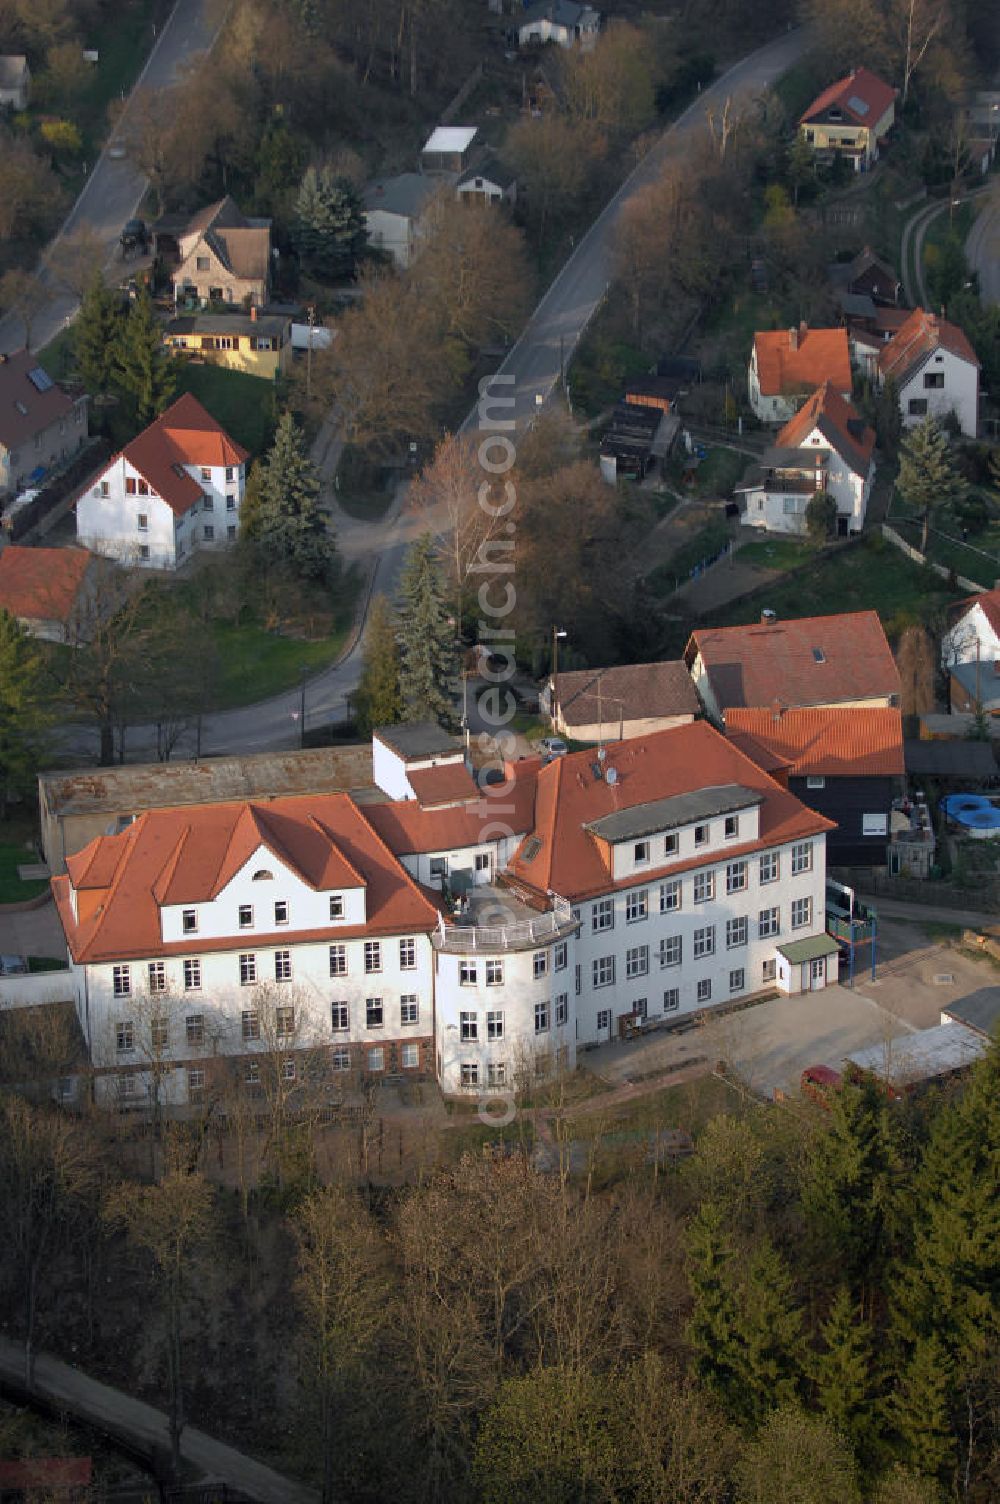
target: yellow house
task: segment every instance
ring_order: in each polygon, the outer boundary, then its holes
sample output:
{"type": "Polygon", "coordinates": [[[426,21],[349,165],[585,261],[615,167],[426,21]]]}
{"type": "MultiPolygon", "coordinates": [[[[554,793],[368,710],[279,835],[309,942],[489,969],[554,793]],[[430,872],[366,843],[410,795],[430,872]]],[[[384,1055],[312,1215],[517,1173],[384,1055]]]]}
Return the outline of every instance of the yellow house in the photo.
{"type": "Polygon", "coordinates": [[[865,68],[859,68],[830,86],[814,100],[800,120],[799,133],[821,156],[841,155],[852,161],[855,171],[867,171],[878,159],[880,143],[893,125],[896,90],[865,68]]]}
{"type": "Polygon", "coordinates": [[[176,317],[165,326],[164,343],[171,352],[271,380],[288,369],[292,356],[291,320],[285,315],[257,315],[253,308],[248,316],[193,313],[176,317]]]}

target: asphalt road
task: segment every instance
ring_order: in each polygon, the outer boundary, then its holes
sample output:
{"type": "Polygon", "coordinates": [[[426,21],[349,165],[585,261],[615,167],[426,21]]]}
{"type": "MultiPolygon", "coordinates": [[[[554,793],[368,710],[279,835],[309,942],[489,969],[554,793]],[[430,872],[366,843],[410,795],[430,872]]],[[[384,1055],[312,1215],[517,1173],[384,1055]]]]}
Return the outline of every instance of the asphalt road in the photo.
{"type": "MultiPolygon", "coordinates": [[[[56,241],[84,226],[100,238],[110,261],[116,253],[122,226],[136,211],[148,187],[144,175],[126,158],[117,158],[108,153],[126,137],[133,95],[112,138],[89,174],[86,184],[57,236],[56,241]]],[[[156,90],[169,87],[191,58],[210,47],[218,29],[208,23],[209,0],[179,0],[161,29],[137,85],[156,90]]],[[[32,333],[33,347],[41,348],[55,337],[77,311],[77,298],[53,287],[51,302],[33,321],[32,333]]],[[[10,313],[0,320],[0,352],[10,352],[24,345],[24,329],[20,318],[10,313]]],[[[44,268],[41,279],[49,281],[44,268]]]]}
{"type": "Polygon", "coordinates": [[[990,195],[973,224],[966,242],[966,255],[971,269],[978,273],[980,296],[984,304],[1000,304],[1000,186],[995,181],[989,191],[990,195]]]}
{"type": "MultiPolygon", "coordinates": [[[[524,426],[552,395],[560,379],[560,356],[567,361],[605,294],[611,274],[613,234],[624,201],[657,176],[667,162],[683,155],[694,134],[705,127],[705,109],[721,106],[729,95],[737,105],[746,105],[791,66],[808,46],[807,32],[799,29],[756,51],[737,64],[699,95],[630,175],[578,245],[541,300],[527,326],[498,371],[514,380],[494,390],[514,397],[514,407],[498,414],[524,426]]],[[[299,688],[242,709],[204,716],[200,732],[200,754],[249,753],[296,746],[300,738],[302,694],[299,688]]],[[[406,549],[426,523],[407,513],[402,488],[383,523],[372,525],[366,559],[359,549],[350,550],[357,563],[375,561],[370,590],[395,598],[406,549]]],[[[360,678],[362,645],[360,641],[342,661],[312,678],[305,686],[306,726],[312,728],[346,716],[348,698],[360,678]]],[[[155,727],[132,727],[125,736],[126,761],[156,757],[155,727]]],[[[88,728],[70,727],[62,738],[68,753],[96,758],[97,735],[88,728]]],[[[178,740],[174,757],[194,756],[197,743],[193,729],[178,740]]],[[[463,423],[463,429],[474,430],[480,421],[478,405],[463,423]]]]}

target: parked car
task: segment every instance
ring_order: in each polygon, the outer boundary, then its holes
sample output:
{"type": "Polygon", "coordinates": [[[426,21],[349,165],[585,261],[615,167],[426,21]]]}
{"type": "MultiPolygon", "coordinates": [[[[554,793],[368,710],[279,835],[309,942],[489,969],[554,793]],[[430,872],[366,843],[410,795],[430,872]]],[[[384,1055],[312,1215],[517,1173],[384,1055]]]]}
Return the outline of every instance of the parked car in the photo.
{"type": "Polygon", "coordinates": [[[567,755],[568,746],[561,738],[553,737],[547,737],[540,740],[539,745],[547,761],[567,755]]]}

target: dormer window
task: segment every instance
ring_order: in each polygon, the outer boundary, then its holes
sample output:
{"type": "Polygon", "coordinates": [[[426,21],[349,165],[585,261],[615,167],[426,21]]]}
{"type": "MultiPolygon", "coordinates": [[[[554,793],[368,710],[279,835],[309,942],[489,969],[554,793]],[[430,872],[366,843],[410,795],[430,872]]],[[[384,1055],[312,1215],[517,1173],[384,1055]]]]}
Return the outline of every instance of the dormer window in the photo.
{"type": "Polygon", "coordinates": [[[738,836],[739,830],[739,820],[737,815],[730,815],[725,818],[724,833],[726,839],[734,839],[738,836]]]}
{"type": "Polygon", "coordinates": [[[252,881],[273,881],[273,873],[267,869],[259,869],[252,875],[252,881]]]}
{"type": "Polygon", "coordinates": [[[671,832],[666,835],[664,839],[664,856],[669,857],[676,855],[679,850],[679,836],[677,832],[671,832]]]}
{"type": "Polygon", "coordinates": [[[650,859],[650,842],[646,840],[635,842],[634,849],[634,861],[636,865],[640,865],[647,864],[650,859]]]}
{"type": "Polygon", "coordinates": [[[182,911],[182,933],[189,934],[197,932],[198,924],[197,911],[194,909],[186,909],[182,911]]]}
{"type": "Polygon", "coordinates": [[[710,826],[707,824],[700,824],[695,826],[694,831],[694,843],[696,847],[708,844],[710,835],[710,826]]]}
{"type": "Polygon", "coordinates": [[[336,920],[343,919],[344,915],[344,899],[343,895],[337,894],[329,897],[329,917],[331,921],[336,920]]]}

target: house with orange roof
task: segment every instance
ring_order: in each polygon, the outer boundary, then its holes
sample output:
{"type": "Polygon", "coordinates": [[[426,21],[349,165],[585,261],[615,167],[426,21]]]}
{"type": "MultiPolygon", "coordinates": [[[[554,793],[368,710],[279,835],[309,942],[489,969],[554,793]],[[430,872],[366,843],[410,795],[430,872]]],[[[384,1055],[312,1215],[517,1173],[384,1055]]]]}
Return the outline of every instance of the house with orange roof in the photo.
{"type": "Polygon", "coordinates": [[[992,716],[1000,714],[1000,589],[993,589],[968,598],[954,608],[949,625],[941,639],[941,664],[948,676],[950,705],[953,713],[966,714],[981,706],[992,716]]]}
{"type": "Polygon", "coordinates": [[[88,484],[75,503],[78,541],[85,547],[131,566],[174,570],[197,551],[223,548],[237,540],[248,455],[193,396],[187,392],[123,449],[88,484]]]}
{"type": "Polygon", "coordinates": [[[835,981],[837,946],[825,933],[826,820],[704,721],[543,764],[536,757],[505,767],[503,780],[454,803],[459,788],[414,790],[415,797],[319,793],[144,810],[125,828],[70,853],[52,888],[66,938],[77,1009],[92,1059],[98,1099],[112,1105],[204,1102],[235,1083],[252,1092],[300,1082],[329,1091],[358,1076],[432,1074],[447,1094],[505,1092],[524,1072],[544,1079],[574,1067],[578,1045],[608,1041],[645,1020],[669,1018],[774,989],[796,992],[835,981]],[[450,853],[449,872],[428,870],[430,857],[450,853]]]}
{"type": "Polygon", "coordinates": [[[75,628],[85,602],[85,595],[93,580],[93,554],[78,548],[36,548],[9,544],[0,554],[0,608],[16,618],[30,635],[45,640],[63,643],[78,640],[75,628]]]}
{"type": "Polygon", "coordinates": [[[844,328],[811,330],[804,321],[797,326],[786,330],[759,331],[755,333],[748,373],[748,393],[752,410],[763,423],[782,424],[787,422],[810,395],[826,382],[847,402],[852,395],[852,376],[848,338],[844,328]]]}
{"type": "Polygon", "coordinates": [[[807,508],[813,497],[822,492],[832,497],[837,509],[836,534],[843,537],[862,532],[875,472],[874,456],[875,434],[827,380],[778,433],[775,445],[767,449],[736,490],[743,496],[743,523],[770,531],[803,535],[807,530],[807,508]]]}
{"type": "Polygon", "coordinates": [[[880,352],[878,358],[878,380],[882,386],[891,379],[896,385],[904,427],[913,427],[929,416],[942,420],[953,413],[963,434],[975,438],[978,430],[979,384],[979,361],[964,331],[956,325],[921,308],[914,309],[880,352]]]}
{"type": "Polygon", "coordinates": [[[841,156],[851,162],[856,172],[869,170],[878,159],[881,145],[893,125],[897,90],[863,66],[831,84],[815,98],[799,120],[799,135],[812,147],[818,158],[829,160],[841,156]]]}
{"type": "Polygon", "coordinates": [[[66,460],[81,447],[88,435],[88,397],[72,398],[51,378],[31,350],[22,349],[9,353],[0,352],[0,505],[23,488],[40,485],[49,470],[66,460]]]}
{"type": "Polygon", "coordinates": [[[893,801],[900,792],[905,773],[901,710],[884,706],[788,708],[777,705],[771,708],[732,707],[725,715],[725,731],[730,740],[805,803],[836,824],[827,834],[827,860],[835,866],[887,866],[893,801]]]}
{"type": "Polygon", "coordinates": [[[901,689],[900,676],[878,615],[874,610],[821,616],[781,619],[771,610],[764,610],[758,623],[728,627],[695,629],[690,636],[683,657],[709,717],[720,727],[732,707],[899,706],[901,689]]]}

